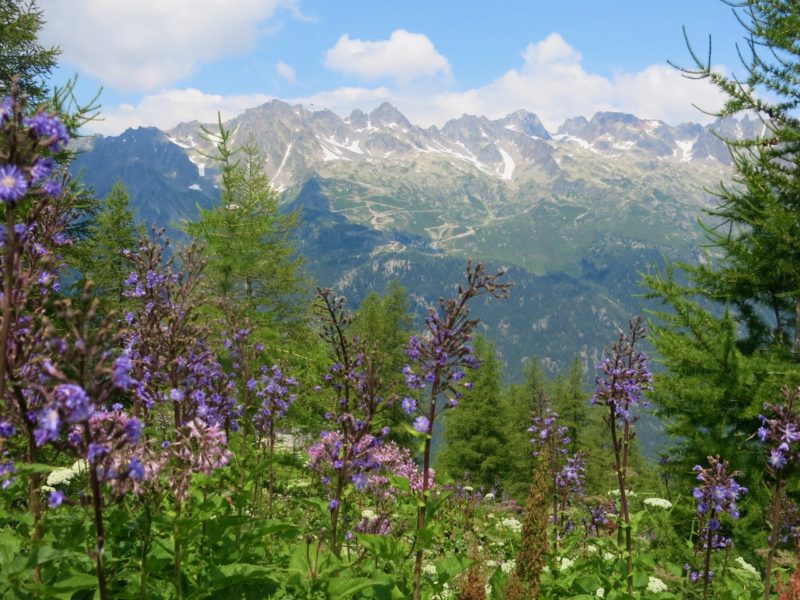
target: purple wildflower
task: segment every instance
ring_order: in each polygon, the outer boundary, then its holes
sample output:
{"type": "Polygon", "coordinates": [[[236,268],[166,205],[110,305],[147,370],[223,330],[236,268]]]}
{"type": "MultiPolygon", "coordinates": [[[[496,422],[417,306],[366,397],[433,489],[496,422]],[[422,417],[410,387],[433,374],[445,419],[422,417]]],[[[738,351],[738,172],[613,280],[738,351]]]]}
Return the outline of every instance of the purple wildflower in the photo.
{"type": "Polygon", "coordinates": [[[7,203],[14,203],[23,198],[28,190],[28,183],[23,174],[16,165],[10,164],[11,165],[0,166],[0,200],[7,203]]]}
{"type": "Polygon", "coordinates": [[[428,418],[424,416],[418,416],[414,421],[413,425],[414,429],[418,432],[427,434],[430,426],[430,423],[428,418]]]}
{"type": "Polygon", "coordinates": [[[64,492],[60,490],[53,490],[49,495],[48,502],[48,506],[52,509],[59,507],[63,503],[65,496],[64,492]]]}

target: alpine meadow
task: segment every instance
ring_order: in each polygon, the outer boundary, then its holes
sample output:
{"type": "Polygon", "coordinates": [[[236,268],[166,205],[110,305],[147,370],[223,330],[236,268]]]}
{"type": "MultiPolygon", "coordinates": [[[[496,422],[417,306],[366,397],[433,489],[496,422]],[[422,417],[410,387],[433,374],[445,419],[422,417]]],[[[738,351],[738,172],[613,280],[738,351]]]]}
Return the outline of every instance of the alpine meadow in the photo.
{"type": "MultiPolygon", "coordinates": [[[[659,66],[616,62],[601,75],[600,54],[584,57],[557,32],[525,48],[522,67],[486,82],[486,63],[508,45],[492,27],[504,21],[515,44],[521,23],[542,8],[510,0],[505,11],[444,2],[416,16],[353,0],[334,9],[314,0],[84,2],[0,0],[0,575],[0,599],[277,600],[800,599],[800,4],[794,0],[701,0],[696,18],[714,1],[736,28],[738,71],[716,60],[711,47],[672,30],[684,53],[659,66]],[[462,53],[473,26],[487,28],[481,56],[462,53]],[[685,90],[697,90],[698,122],[680,121],[685,90]],[[218,93],[173,87],[223,73],[218,93]],[[458,12],[450,32],[437,28],[447,8],[458,12]],[[237,87],[239,69],[259,91],[237,87]],[[89,95],[72,67],[99,89],[89,95]]],[[[611,47],[660,42],[658,15],[684,7],[625,2],[637,29],[625,39],[583,27],[606,3],[547,8],[611,47]]]]}

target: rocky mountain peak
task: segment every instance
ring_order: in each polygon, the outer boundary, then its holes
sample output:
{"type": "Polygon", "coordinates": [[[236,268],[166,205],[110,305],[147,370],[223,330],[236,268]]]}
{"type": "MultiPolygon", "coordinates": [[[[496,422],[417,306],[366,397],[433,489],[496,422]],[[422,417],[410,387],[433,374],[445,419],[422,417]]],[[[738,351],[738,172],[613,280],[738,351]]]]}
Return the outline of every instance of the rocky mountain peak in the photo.
{"type": "Polygon", "coordinates": [[[372,125],[376,127],[388,127],[397,126],[403,129],[411,129],[412,125],[404,115],[396,108],[387,102],[384,102],[371,112],[369,116],[372,125]]]}

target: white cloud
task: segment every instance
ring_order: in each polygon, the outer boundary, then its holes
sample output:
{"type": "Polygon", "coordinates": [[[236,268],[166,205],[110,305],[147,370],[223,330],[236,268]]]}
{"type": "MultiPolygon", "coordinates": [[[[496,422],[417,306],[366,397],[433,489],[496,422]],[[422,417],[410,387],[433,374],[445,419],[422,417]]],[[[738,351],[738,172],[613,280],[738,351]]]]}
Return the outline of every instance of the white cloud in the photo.
{"type": "Polygon", "coordinates": [[[207,94],[195,89],[189,88],[178,90],[168,90],[144,97],[135,105],[125,104],[103,110],[101,114],[102,120],[91,122],[87,127],[88,132],[109,135],[117,135],[129,127],[154,126],[163,129],[169,129],[182,122],[196,120],[206,123],[216,123],[218,111],[222,114],[223,121],[234,117],[248,109],[267,102],[272,97],[261,94],[251,94],[226,96],[207,94]]]}
{"type": "Polygon", "coordinates": [[[293,68],[289,65],[283,61],[279,61],[276,65],[276,70],[279,76],[280,76],[290,83],[294,83],[296,80],[296,74],[293,68]]]}
{"type": "MultiPolygon", "coordinates": [[[[487,85],[462,91],[453,91],[397,85],[388,90],[381,88],[380,99],[392,102],[414,122],[421,125],[442,124],[465,113],[497,118],[522,108],[537,114],[546,126],[553,131],[567,118],[583,115],[589,118],[599,111],[618,111],[632,113],[642,118],[660,119],[672,124],[690,121],[705,123],[713,119],[694,108],[693,104],[707,110],[718,109],[722,104],[723,96],[708,82],[687,79],[669,65],[652,65],[638,72],[619,72],[610,77],[587,72],[582,64],[582,55],[557,33],[552,33],[543,40],[529,45],[522,53],[523,64],[518,68],[511,69],[487,85]]],[[[369,96],[367,88],[359,88],[361,94],[348,106],[348,95],[335,90],[317,94],[306,99],[321,105],[328,99],[335,98],[338,104],[338,111],[344,113],[354,107],[363,107],[363,100],[369,96]]]]}
{"type": "Polygon", "coordinates": [[[352,39],[347,35],[341,36],[334,47],[326,52],[325,65],[332,69],[367,80],[375,80],[383,78],[392,78],[400,82],[407,82],[422,77],[432,77],[441,73],[446,77],[450,77],[450,66],[447,59],[437,51],[433,43],[423,34],[411,33],[401,28],[392,33],[388,40],[372,41],[352,39]]]}
{"type": "MultiPolygon", "coordinates": [[[[555,131],[565,119],[582,115],[588,118],[602,110],[628,112],[642,118],[659,119],[671,124],[690,121],[706,123],[713,119],[694,108],[692,104],[708,110],[719,109],[724,98],[709,82],[686,79],[668,65],[652,65],[636,72],[619,72],[609,77],[587,72],[581,63],[582,56],[556,32],[538,43],[532,43],[522,53],[522,66],[508,71],[484,86],[461,91],[449,91],[426,80],[420,85],[401,80],[390,86],[368,87],[343,87],[287,100],[316,108],[327,108],[343,116],[356,108],[369,111],[385,100],[394,104],[414,123],[424,126],[442,124],[465,113],[497,118],[522,108],[537,114],[549,130],[555,131]]],[[[197,120],[213,122],[219,109],[226,119],[269,100],[269,96],[259,94],[224,96],[207,94],[191,89],[165,91],[144,97],[136,106],[125,105],[103,110],[104,122],[90,126],[91,131],[117,134],[129,126],[148,125],[170,128],[182,121],[197,120]]]]}
{"type": "Polygon", "coordinates": [[[152,91],[172,84],[192,74],[199,65],[221,57],[248,52],[253,48],[264,22],[272,16],[281,5],[288,4],[291,10],[295,3],[282,0],[237,0],[235,6],[223,0],[39,0],[47,22],[42,32],[44,44],[57,44],[62,48],[62,61],[75,64],[104,83],[122,91],[152,91]]]}

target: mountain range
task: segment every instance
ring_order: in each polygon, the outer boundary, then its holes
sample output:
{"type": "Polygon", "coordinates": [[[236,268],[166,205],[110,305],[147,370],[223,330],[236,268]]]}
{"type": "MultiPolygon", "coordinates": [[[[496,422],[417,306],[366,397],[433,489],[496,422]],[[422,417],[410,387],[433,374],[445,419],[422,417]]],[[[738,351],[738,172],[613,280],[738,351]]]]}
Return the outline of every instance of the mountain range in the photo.
{"type": "MultiPolygon", "coordinates": [[[[509,301],[477,304],[483,331],[495,341],[513,379],[529,357],[536,356],[553,372],[565,368],[576,354],[589,370],[630,316],[644,309],[637,283],[642,272],[671,260],[697,261],[703,232],[696,221],[713,202],[712,189],[729,178],[731,159],[723,138],[747,138],[759,135],[764,124],[747,118],[721,120],[707,126],[688,124],[674,126],[621,113],[606,112],[567,120],[553,133],[532,113],[520,110],[500,119],[465,115],[440,127],[420,128],[386,102],[369,113],[356,110],[347,117],[273,100],[225,122],[234,144],[253,141],[259,148],[272,184],[280,192],[282,209],[303,211],[296,244],[318,284],[335,287],[356,303],[372,290],[382,290],[388,280],[399,277],[420,313],[460,282],[467,256],[510,269],[507,277],[515,283],[509,301]]],[[[179,237],[179,222],[196,217],[198,207],[211,207],[219,200],[212,144],[203,136],[200,123],[191,121],[164,132],[150,127],[125,131],[121,136],[84,138],[72,169],[102,198],[117,179],[127,184],[138,219],[168,227],[179,237]]]]}

